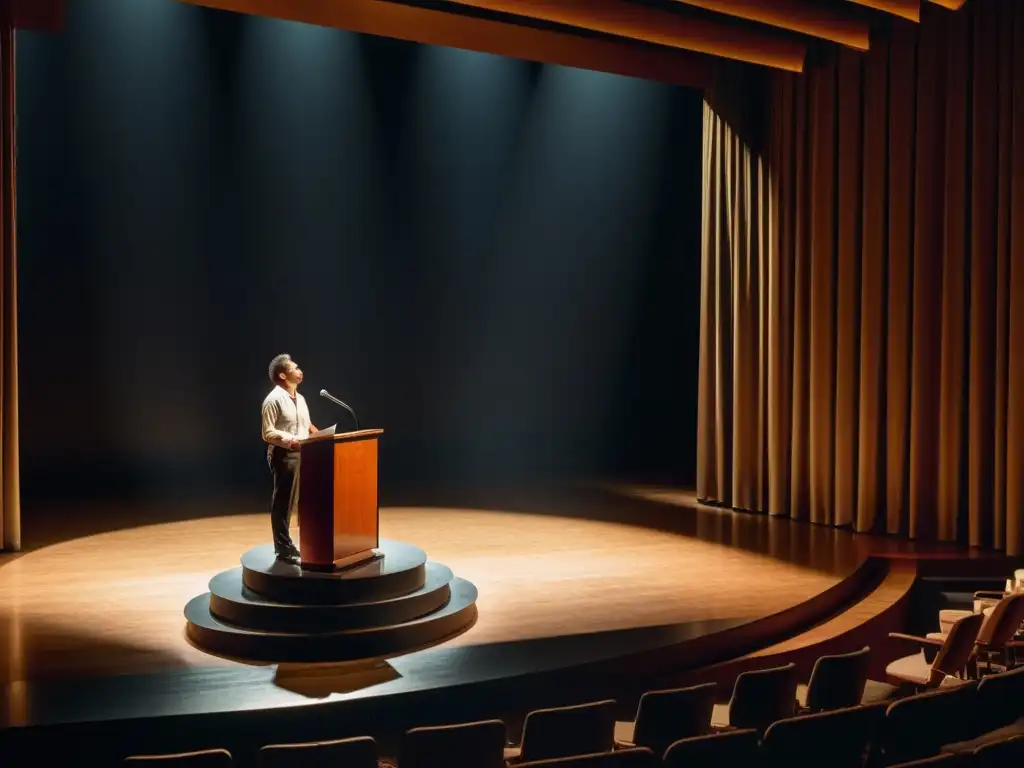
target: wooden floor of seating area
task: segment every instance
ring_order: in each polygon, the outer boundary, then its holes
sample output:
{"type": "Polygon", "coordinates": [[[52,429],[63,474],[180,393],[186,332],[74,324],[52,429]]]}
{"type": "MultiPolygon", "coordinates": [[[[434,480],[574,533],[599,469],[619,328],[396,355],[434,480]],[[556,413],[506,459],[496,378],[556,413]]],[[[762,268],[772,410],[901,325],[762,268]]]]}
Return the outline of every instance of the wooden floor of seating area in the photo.
{"type": "Polygon", "coordinates": [[[270,666],[214,657],[188,644],[181,609],[217,572],[235,566],[242,552],[269,539],[269,521],[260,501],[223,500],[204,503],[66,508],[25,512],[26,552],[0,556],[0,679],[5,694],[1,725],[25,726],[175,715],[275,710],[315,705],[380,706],[416,692],[415,707],[443,719],[458,716],[453,697],[437,698],[453,686],[511,702],[540,679],[555,680],[558,672],[573,669],[577,676],[563,677],[561,697],[577,701],[599,690],[586,688],[599,672],[611,683],[617,668],[641,685],[664,669],[685,669],[747,655],[837,617],[836,611],[861,600],[859,623],[888,608],[900,591],[879,592],[881,582],[857,581],[870,557],[984,559],[990,554],[871,536],[793,521],[700,506],[691,492],[627,487],[411,495],[381,509],[381,535],[414,543],[479,587],[478,620],[469,630],[439,646],[371,664],[270,666]],[[451,707],[444,715],[430,703],[444,700],[451,707]]]}

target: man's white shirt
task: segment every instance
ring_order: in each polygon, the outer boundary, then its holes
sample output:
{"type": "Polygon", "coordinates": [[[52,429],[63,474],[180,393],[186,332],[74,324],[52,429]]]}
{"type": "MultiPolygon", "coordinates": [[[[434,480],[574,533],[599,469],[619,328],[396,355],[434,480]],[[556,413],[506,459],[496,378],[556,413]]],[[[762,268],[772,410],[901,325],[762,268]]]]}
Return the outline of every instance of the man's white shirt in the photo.
{"type": "Polygon", "coordinates": [[[294,400],[283,387],[275,386],[265,399],[262,406],[262,438],[266,443],[285,447],[292,441],[305,439],[309,436],[311,420],[305,399],[297,392],[294,400]]]}

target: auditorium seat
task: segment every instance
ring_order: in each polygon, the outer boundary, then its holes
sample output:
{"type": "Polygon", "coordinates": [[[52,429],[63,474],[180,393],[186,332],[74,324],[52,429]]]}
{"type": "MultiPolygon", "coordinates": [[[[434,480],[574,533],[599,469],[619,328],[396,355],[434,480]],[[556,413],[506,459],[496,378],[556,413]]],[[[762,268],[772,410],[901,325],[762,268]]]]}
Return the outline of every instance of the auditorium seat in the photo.
{"type": "Polygon", "coordinates": [[[974,599],[975,610],[954,609],[946,608],[938,611],[939,628],[938,632],[929,632],[926,637],[943,641],[954,623],[960,619],[973,614],[982,614],[986,621],[991,615],[994,608],[998,601],[993,601],[974,599]]]}
{"type": "Polygon", "coordinates": [[[517,764],[517,768],[652,768],[660,763],[658,756],[648,748],[631,748],[616,751],[585,755],[551,759],[517,764]]]}
{"type": "Polygon", "coordinates": [[[234,764],[231,753],[223,748],[180,753],[130,756],[125,759],[125,763],[138,765],[143,764],[149,766],[166,766],[176,768],[180,766],[184,768],[226,768],[234,764]]]}
{"type": "Polygon", "coordinates": [[[729,704],[715,705],[711,723],[717,728],[753,728],[762,733],[772,722],[794,716],[796,709],[796,698],[797,680],[795,663],[782,666],[745,672],[737,676],[729,704]]]}
{"type": "Polygon", "coordinates": [[[759,732],[755,729],[737,729],[713,734],[680,740],[671,745],[664,755],[663,764],[666,768],[719,768],[719,766],[736,766],[736,768],[750,768],[758,764],[759,750],[759,732]]]}
{"type": "Polygon", "coordinates": [[[939,754],[946,742],[962,740],[973,732],[972,710],[976,706],[977,682],[969,681],[960,686],[937,689],[899,699],[888,706],[874,745],[876,756],[882,758],[882,765],[912,761],[939,754]]]}
{"type": "Polygon", "coordinates": [[[526,762],[611,751],[614,747],[615,709],[616,703],[613,699],[571,706],[536,710],[529,713],[525,719],[520,747],[506,748],[504,757],[511,762],[526,762]]]}
{"type": "Polygon", "coordinates": [[[659,756],[663,755],[668,746],[680,739],[707,734],[711,728],[711,719],[717,687],[715,682],[690,687],[647,692],[640,698],[635,722],[618,722],[615,726],[616,745],[620,747],[640,746],[649,748],[659,756]]]}
{"type": "Polygon", "coordinates": [[[890,633],[889,638],[904,640],[917,645],[921,649],[915,654],[896,659],[886,667],[886,676],[917,691],[959,684],[967,678],[967,668],[973,657],[976,638],[984,618],[981,614],[970,614],[959,619],[954,623],[944,641],[899,633],[890,633]],[[937,647],[938,652],[930,663],[923,649],[928,646],[937,647]]]}
{"type": "MultiPolygon", "coordinates": [[[[1014,665],[1015,657],[1009,648],[1024,623],[1024,594],[1012,594],[1001,599],[995,605],[982,610],[983,620],[975,642],[975,654],[978,659],[984,661],[988,670],[993,669],[993,663],[998,663],[1003,669],[1009,669],[1014,665]]],[[[929,638],[945,640],[945,632],[928,634],[929,638]]],[[[961,612],[943,611],[940,615],[940,625],[943,619],[942,614],[961,614],[961,612]]]]}
{"type": "Polygon", "coordinates": [[[455,759],[460,764],[477,768],[504,768],[504,747],[507,742],[507,727],[502,720],[493,719],[453,725],[412,728],[404,733],[399,746],[398,768],[434,768],[440,765],[452,764],[455,759]]]}
{"type": "Polygon", "coordinates": [[[993,742],[980,746],[974,751],[971,763],[972,768],[1009,768],[1013,766],[1024,766],[1024,736],[1017,736],[993,742]]]}
{"type": "Polygon", "coordinates": [[[980,735],[970,737],[943,744],[941,751],[956,754],[968,754],[987,744],[1020,736],[1024,736],[1024,716],[1010,723],[988,730],[980,735]]]}
{"type": "Polygon", "coordinates": [[[857,706],[862,703],[867,682],[870,653],[870,647],[866,646],[860,650],[844,654],[827,655],[817,658],[807,685],[799,685],[797,689],[797,700],[801,709],[811,713],[857,706]]]}
{"type": "Polygon", "coordinates": [[[775,722],[766,729],[760,748],[762,764],[774,768],[816,768],[825,764],[831,768],[861,768],[871,745],[885,716],[887,704],[875,704],[801,715],[775,722]]]}
{"type": "Polygon", "coordinates": [[[277,744],[264,746],[259,753],[259,768],[316,768],[329,765],[346,766],[346,768],[378,768],[378,751],[376,741],[368,736],[340,740],[287,744],[277,744]]]}
{"type": "Polygon", "coordinates": [[[959,741],[949,738],[942,748],[944,752],[961,753],[970,753],[987,744],[1017,736],[1024,736],[1024,666],[1008,672],[983,677],[978,684],[970,714],[973,721],[972,731],[959,741]]]}

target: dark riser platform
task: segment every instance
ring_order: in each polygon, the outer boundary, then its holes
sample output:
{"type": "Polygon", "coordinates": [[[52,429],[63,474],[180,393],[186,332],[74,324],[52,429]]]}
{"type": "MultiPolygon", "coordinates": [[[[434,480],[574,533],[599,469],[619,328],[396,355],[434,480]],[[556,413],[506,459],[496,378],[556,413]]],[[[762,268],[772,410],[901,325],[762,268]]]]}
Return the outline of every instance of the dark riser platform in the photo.
{"type": "Polygon", "coordinates": [[[313,571],[278,561],[269,543],[244,553],[241,567],[217,574],[210,582],[210,591],[194,598],[185,606],[188,638],[202,649],[225,656],[264,661],[342,661],[394,655],[436,644],[465,630],[475,622],[477,590],[471,583],[456,577],[448,567],[428,560],[424,550],[406,543],[382,538],[377,559],[334,572],[313,571]]]}

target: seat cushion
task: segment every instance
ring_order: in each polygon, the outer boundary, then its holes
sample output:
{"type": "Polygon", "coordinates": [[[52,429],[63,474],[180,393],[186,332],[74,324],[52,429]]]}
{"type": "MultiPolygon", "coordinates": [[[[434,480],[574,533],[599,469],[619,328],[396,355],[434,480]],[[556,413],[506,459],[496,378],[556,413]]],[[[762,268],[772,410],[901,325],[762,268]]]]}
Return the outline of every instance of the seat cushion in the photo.
{"type": "Polygon", "coordinates": [[[894,701],[900,696],[900,689],[896,686],[883,682],[867,679],[861,705],[878,704],[883,702],[894,701]]]}
{"type": "MultiPolygon", "coordinates": [[[[865,681],[865,686],[860,705],[876,704],[888,701],[895,701],[899,694],[899,688],[890,684],[869,679],[865,681]]],[[[797,703],[800,708],[806,708],[808,687],[805,683],[797,686],[797,703]]]]}
{"type": "MultiPolygon", "coordinates": [[[[899,688],[886,683],[869,679],[865,681],[865,686],[860,705],[874,704],[898,699],[899,688]]],[[[800,708],[806,708],[808,687],[805,683],[797,686],[797,703],[800,708]]]]}
{"type": "Polygon", "coordinates": [[[616,742],[620,744],[632,744],[635,730],[635,721],[616,721],[614,729],[614,737],[616,742]]]}
{"type": "Polygon", "coordinates": [[[886,675],[891,678],[919,685],[927,684],[931,671],[931,665],[926,661],[923,651],[919,653],[894,660],[886,668],[886,675]]]}

